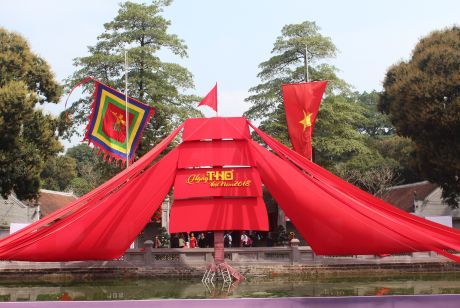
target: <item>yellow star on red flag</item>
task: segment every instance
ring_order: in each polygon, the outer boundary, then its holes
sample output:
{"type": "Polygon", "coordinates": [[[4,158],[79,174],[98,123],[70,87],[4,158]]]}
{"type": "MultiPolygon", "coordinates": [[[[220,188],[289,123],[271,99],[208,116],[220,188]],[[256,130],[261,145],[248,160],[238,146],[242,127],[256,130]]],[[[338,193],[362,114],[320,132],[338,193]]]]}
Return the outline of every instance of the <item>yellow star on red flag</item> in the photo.
{"type": "Polygon", "coordinates": [[[303,125],[303,130],[304,130],[308,127],[312,126],[311,119],[312,113],[308,113],[308,114],[303,110],[304,117],[299,123],[303,125]]]}

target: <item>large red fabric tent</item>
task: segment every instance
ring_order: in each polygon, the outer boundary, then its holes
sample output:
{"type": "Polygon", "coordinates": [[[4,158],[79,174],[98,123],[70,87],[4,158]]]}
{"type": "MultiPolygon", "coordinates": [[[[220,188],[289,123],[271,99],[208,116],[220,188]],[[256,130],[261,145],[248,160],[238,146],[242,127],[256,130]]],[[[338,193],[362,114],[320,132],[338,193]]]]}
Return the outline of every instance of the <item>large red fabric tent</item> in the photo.
{"type": "Polygon", "coordinates": [[[194,230],[268,230],[268,221],[266,209],[262,196],[262,184],[266,187],[316,253],[320,255],[380,254],[422,251],[435,251],[456,261],[460,258],[448,251],[460,251],[460,232],[455,230],[406,213],[359,189],[337,177],[291,150],[250,124],[244,117],[228,117],[189,119],[137,162],[106,183],[57,212],[5,238],[0,241],[0,259],[41,261],[100,260],[114,259],[121,256],[148,222],[172,188],[174,201],[170,215],[170,232],[184,232],[194,230]],[[182,130],[182,142],[157,162],[159,156],[182,130]],[[251,139],[250,125],[265,143],[264,147],[251,139]]]}

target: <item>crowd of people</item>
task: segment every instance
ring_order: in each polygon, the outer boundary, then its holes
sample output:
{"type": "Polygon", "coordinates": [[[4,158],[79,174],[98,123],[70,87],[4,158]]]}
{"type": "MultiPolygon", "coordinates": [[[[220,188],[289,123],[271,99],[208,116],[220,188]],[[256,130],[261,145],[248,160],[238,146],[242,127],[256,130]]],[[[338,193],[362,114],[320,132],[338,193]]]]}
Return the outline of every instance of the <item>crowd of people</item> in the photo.
{"type": "MultiPolygon", "coordinates": [[[[269,247],[274,245],[274,240],[272,237],[270,232],[265,233],[252,231],[226,231],[224,235],[224,247],[228,248],[233,247],[243,247],[264,246],[269,247]]],[[[214,236],[213,232],[185,232],[179,233],[171,234],[169,242],[169,248],[210,248],[214,247],[214,236]]],[[[167,245],[163,245],[158,235],[155,235],[153,241],[153,247],[156,248],[167,247],[167,245]]],[[[290,241],[295,238],[295,234],[290,231],[288,245],[290,241]]]]}
{"type": "Polygon", "coordinates": [[[210,232],[205,233],[201,232],[195,237],[195,233],[189,233],[183,232],[185,233],[180,233],[172,234],[170,240],[170,248],[203,248],[212,247],[213,243],[213,234],[210,232]]]}

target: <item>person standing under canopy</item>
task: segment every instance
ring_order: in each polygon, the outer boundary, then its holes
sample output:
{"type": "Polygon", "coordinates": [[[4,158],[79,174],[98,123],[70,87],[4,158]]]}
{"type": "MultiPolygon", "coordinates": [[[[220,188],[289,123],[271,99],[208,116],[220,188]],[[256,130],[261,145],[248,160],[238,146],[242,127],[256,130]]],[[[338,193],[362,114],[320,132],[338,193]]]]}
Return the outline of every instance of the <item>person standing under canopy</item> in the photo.
{"type": "Polygon", "coordinates": [[[197,240],[194,235],[194,233],[191,233],[190,236],[190,248],[196,248],[197,246],[197,240]]]}

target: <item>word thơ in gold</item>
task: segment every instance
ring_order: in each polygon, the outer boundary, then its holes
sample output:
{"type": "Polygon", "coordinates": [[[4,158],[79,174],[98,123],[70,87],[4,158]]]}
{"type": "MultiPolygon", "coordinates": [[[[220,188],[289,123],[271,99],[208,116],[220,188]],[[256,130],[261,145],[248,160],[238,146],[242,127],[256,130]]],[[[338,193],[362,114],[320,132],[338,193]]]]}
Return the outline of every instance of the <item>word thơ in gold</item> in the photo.
{"type": "Polygon", "coordinates": [[[204,173],[198,174],[191,174],[187,179],[187,184],[209,183],[211,188],[226,187],[249,187],[251,184],[251,180],[245,179],[247,180],[234,180],[234,170],[223,170],[221,171],[208,171],[204,173]]]}

